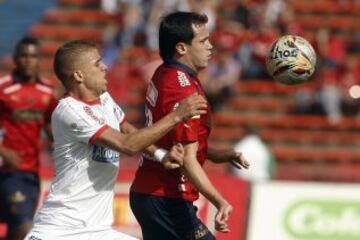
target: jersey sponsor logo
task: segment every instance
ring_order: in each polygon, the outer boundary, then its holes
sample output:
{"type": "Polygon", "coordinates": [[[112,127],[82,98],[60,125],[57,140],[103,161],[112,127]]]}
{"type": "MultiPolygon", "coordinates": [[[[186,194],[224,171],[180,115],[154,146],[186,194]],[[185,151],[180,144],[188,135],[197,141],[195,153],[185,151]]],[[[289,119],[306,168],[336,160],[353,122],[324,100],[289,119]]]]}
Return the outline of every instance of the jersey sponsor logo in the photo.
{"type": "Polygon", "coordinates": [[[153,83],[154,82],[150,82],[150,83],[147,89],[146,98],[148,102],[149,102],[152,107],[153,107],[157,104],[156,103],[158,96],[158,92],[156,88],[153,83]]]}
{"type": "Polygon", "coordinates": [[[180,71],[177,71],[178,79],[180,86],[183,87],[190,86],[190,82],[185,73],[180,71]]]}
{"type": "Polygon", "coordinates": [[[20,109],[19,109],[12,111],[12,117],[14,120],[21,121],[26,121],[39,120],[43,118],[43,111],[39,110],[20,109]]]}
{"type": "Polygon", "coordinates": [[[120,154],[117,152],[111,149],[100,146],[95,145],[93,148],[92,159],[95,161],[107,163],[114,163],[118,161],[120,154]]]}
{"type": "Polygon", "coordinates": [[[89,106],[84,106],[83,109],[88,116],[90,116],[90,117],[101,125],[105,123],[105,120],[103,118],[99,118],[97,117],[89,106]]]}

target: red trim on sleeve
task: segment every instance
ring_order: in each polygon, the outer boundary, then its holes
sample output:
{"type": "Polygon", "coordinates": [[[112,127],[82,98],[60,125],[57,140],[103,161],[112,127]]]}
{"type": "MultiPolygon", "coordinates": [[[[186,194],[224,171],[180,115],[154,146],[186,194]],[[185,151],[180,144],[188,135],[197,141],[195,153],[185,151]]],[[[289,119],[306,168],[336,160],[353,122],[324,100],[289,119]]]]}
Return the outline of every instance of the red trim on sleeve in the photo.
{"type": "Polygon", "coordinates": [[[105,125],[102,127],[93,135],[92,136],[89,140],[89,144],[93,144],[98,137],[107,129],[110,128],[108,125],[105,125]]]}
{"type": "Polygon", "coordinates": [[[125,115],[122,121],[121,121],[119,125],[121,126],[126,120],[127,122],[127,117],[125,115]]]}

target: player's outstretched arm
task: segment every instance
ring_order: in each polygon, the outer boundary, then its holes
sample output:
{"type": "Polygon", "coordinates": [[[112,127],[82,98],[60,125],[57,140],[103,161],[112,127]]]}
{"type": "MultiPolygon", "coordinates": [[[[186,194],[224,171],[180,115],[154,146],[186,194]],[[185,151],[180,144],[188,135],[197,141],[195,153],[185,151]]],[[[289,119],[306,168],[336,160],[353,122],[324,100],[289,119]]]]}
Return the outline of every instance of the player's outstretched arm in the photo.
{"type": "Polygon", "coordinates": [[[141,151],[157,141],[171,130],[175,125],[192,117],[206,113],[206,101],[201,95],[193,94],[181,102],[177,108],[172,112],[168,114],[160,120],[149,127],[141,129],[135,132],[128,134],[123,134],[116,130],[109,128],[102,132],[97,138],[94,143],[97,145],[101,145],[106,146],[120,152],[130,155],[132,155],[141,151]]]}
{"type": "MultiPolygon", "coordinates": [[[[183,146],[179,143],[175,145],[168,151],[159,148],[155,145],[153,144],[144,149],[143,152],[153,157],[158,161],[161,162],[166,169],[175,169],[181,167],[183,164],[184,151],[183,146]],[[159,157],[155,154],[158,151],[160,151],[159,157]]],[[[139,130],[129,122],[125,121],[121,126],[121,130],[124,134],[128,134],[136,132],[139,130]]]]}
{"type": "Polygon", "coordinates": [[[233,149],[221,150],[216,149],[209,147],[207,153],[207,158],[214,163],[223,163],[228,162],[230,163],[237,168],[242,169],[244,168],[247,169],[251,166],[249,162],[244,156],[241,152],[238,152],[233,149]]]}
{"type": "Polygon", "coordinates": [[[217,190],[211,182],[203,169],[200,165],[196,158],[197,148],[198,150],[198,145],[197,141],[192,143],[184,144],[185,155],[184,156],[184,164],[183,168],[185,175],[201,194],[205,196],[217,209],[218,211],[215,217],[215,230],[222,232],[229,232],[230,230],[227,223],[229,217],[232,211],[232,207],[222,196],[217,190]]]}

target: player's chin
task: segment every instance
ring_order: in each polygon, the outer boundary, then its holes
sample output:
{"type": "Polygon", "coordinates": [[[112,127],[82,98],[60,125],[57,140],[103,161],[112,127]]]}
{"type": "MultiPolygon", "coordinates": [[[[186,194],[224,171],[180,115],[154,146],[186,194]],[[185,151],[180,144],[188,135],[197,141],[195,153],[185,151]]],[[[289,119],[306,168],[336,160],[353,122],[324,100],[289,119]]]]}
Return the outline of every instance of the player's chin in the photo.
{"type": "Polygon", "coordinates": [[[206,68],[208,65],[208,61],[206,61],[202,62],[200,65],[199,63],[198,69],[201,69],[199,70],[206,68]]]}

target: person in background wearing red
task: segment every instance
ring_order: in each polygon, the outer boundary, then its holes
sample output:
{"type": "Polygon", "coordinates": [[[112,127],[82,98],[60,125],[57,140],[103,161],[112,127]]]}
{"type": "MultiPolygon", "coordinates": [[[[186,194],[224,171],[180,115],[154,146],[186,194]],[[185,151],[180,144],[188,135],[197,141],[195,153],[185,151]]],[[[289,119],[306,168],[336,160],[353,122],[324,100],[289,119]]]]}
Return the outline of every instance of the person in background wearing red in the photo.
{"type": "Polygon", "coordinates": [[[38,171],[39,167],[39,160],[40,146],[39,141],[42,128],[51,138],[50,127],[50,120],[52,111],[55,107],[57,102],[53,90],[45,83],[46,79],[42,78],[39,73],[39,45],[36,39],[29,37],[23,37],[16,45],[13,57],[15,65],[15,68],[11,74],[0,78],[0,127],[3,131],[3,140],[0,144],[0,156],[2,160],[0,162],[0,221],[4,221],[7,225],[8,229],[6,239],[13,240],[19,240],[24,238],[31,227],[33,218],[37,205],[40,188],[38,171]]]}

